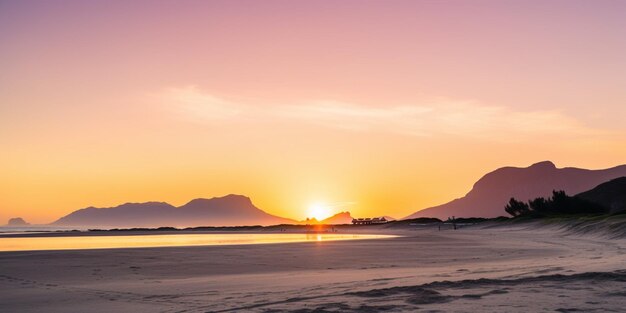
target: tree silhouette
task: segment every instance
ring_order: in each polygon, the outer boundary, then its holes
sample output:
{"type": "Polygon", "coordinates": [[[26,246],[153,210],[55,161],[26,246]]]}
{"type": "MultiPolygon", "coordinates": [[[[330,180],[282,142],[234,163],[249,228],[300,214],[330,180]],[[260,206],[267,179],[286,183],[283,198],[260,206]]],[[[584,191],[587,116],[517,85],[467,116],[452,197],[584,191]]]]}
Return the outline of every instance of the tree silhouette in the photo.
{"type": "Polygon", "coordinates": [[[529,201],[529,206],[532,211],[540,213],[546,213],[550,211],[551,209],[551,202],[542,197],[529,201]]]}
{"type": "Polygon", "coordinates": [[[576,197],[570,197],[563,191],[559,191],[553,190],[552,197],[546,199],[541,197],[531,200],[527,203],[511,198],[509,202],[505,207],[505,211],[514,217],[521,216],[533,216],[538,217],[547,215],[562,214],[599,214],[608,213],[610,210],[602,205],[576,197]]]}
{"type": "Polygon", "coordinates": [[[509,202],[505,207],[505,211],[513,216],[518,216],[526,214],[530,212],[529,207],[529,205],[521,201],[516,200],[515,198],[511,198],[509,202]]]}

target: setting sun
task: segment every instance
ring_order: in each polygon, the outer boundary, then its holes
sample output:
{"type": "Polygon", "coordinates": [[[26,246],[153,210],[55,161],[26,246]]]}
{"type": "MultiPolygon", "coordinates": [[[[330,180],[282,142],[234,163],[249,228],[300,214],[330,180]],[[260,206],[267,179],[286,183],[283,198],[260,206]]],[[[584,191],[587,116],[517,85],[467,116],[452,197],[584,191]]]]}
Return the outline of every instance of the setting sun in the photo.
{"type": "Polygon", "coordinates": [[[314,218],[320,221],[329,217],[333,214],[332,213],[330,209],[327,205],[320,203],[314,203],[309,206],[308,210],[307,215],[310,218],[314,218]]]}

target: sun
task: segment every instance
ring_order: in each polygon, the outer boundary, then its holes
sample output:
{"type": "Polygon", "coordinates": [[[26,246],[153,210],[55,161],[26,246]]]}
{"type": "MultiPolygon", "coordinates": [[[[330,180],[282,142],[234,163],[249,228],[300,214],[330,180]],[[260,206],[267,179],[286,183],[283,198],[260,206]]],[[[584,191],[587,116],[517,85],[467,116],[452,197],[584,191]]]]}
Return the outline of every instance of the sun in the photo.
{"type": "Polygon", "coordinates": [[[331,211],[329,207],[321,203],[314,203],[310,205],[309,204],[307,215],[308,217],[312,217],[319,221],[323,220],[331,215],[331,211]]]}

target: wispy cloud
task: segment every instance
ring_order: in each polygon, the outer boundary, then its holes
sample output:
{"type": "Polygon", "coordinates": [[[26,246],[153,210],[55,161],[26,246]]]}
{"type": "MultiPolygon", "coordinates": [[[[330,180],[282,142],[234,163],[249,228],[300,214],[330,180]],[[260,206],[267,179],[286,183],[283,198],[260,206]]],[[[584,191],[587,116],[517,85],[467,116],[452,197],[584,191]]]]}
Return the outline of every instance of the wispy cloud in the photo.
{"type": "Polygon", "coordinates": [[[329,100],[323,100],[321,101],[310,101],[300,105],[291,105],[279,107],[275,113],[279,117],[312,123],[324,126],[357,131],[377,131],[398,132],[420,136],[424,136],[429,134],[415,125],[413,120],[415,116],[426,114],[433,109],[428,107],[418,106],[403,106],[384,108],[366,107],[351,103],[329,100]]]}
{"type": "Polygon", "coordinates": [[[172,111],[177,113],[184,117],[194,119],[200,121],[230,119],[244,112],[246,108],[234,102],[225,100],[210,93],[203,91],[193,85],[180,88],[167,88],[160,92],[149,96],[156,99],[172,111]]]}
{"type": "Polygon", "coordinates": [[[542,134],[547,135],[575,135],[597,133],[598,131],[588,128],[579,121],[558,111],[515,111],[505,107],[483,105],[472,101],[460,101],[440,99],[416,105],[410,105],[390,106],[382,108],[373,108],[350,103],[334,101],[317,101],[298,106],[281,107],[280,115],[332,127],[363,131],[377,131],[390,132],[418,136],[430,136],[441,134],[497,139],[503,137],[509,138],[542,134]]]}
{"type": "Polygon", "coordinates": [[[543,136],[597,135],[607,132],[588,127],[580,121],[557,110],[517,111],[504,106],[485,105],[475,101],[462,101],[443,98],[436,98],[409,105],[368,106],[355,103],[333,100],[312,100],[289,104],[247,103],[226,100],[193,86],[179,88],[169,88],[158,94],[159,99],[182,115],[199,121],[209,122],[219,120],[239,120],[244,121],[257,120],[288,123],[292,122],[360,132],[377,132],[416,136],[450,135],[492,140],[514,140],[543,136]]]}

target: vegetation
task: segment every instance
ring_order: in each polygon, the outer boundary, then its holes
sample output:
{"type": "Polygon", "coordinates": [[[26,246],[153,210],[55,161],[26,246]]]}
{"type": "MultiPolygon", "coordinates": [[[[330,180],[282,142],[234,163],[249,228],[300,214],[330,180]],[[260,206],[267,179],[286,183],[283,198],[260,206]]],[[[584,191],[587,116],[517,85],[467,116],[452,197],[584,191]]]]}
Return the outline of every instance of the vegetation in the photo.
{"type": "Polygon", "coordinates": [[[509,202],[505,207],[506,212],[515,217],[521,217],[525,216],[536,217],[559,215],[592,214],[604,214],[609,213],[609,209],[602,205],[582,198],[569,196],[563,191],[553,191],[552,197],[546,199],[542,197],[531,200],[527,203],[511,198],[509,202]]]}
{"type": "Polygon", "coordinates": [[[421,218],[417,218],[401,220],[393,221],[386,224],[393,225],[401,225],[414,223],[415,224],[429,224],[440,223],[443,221],[437,218],[425,217],[419,217],[421,218]]]}
{"type": "Polygon", "coordinates": [[[462,224],[474,224],[491,221],[504,221],[509,219],[508,217],[500,216],[501,217],[491,218],[472,217],[466,218],[456,218],[453,220],[457,223],[462,224]]]}
{"type": "Polygon", "coordinates": [[[511,198],[509,202],[505,207],[505,211],[514,217],[526,215],[530,212],[529,205],[521,201],[516,200],[515,198],[511,198]]]}

